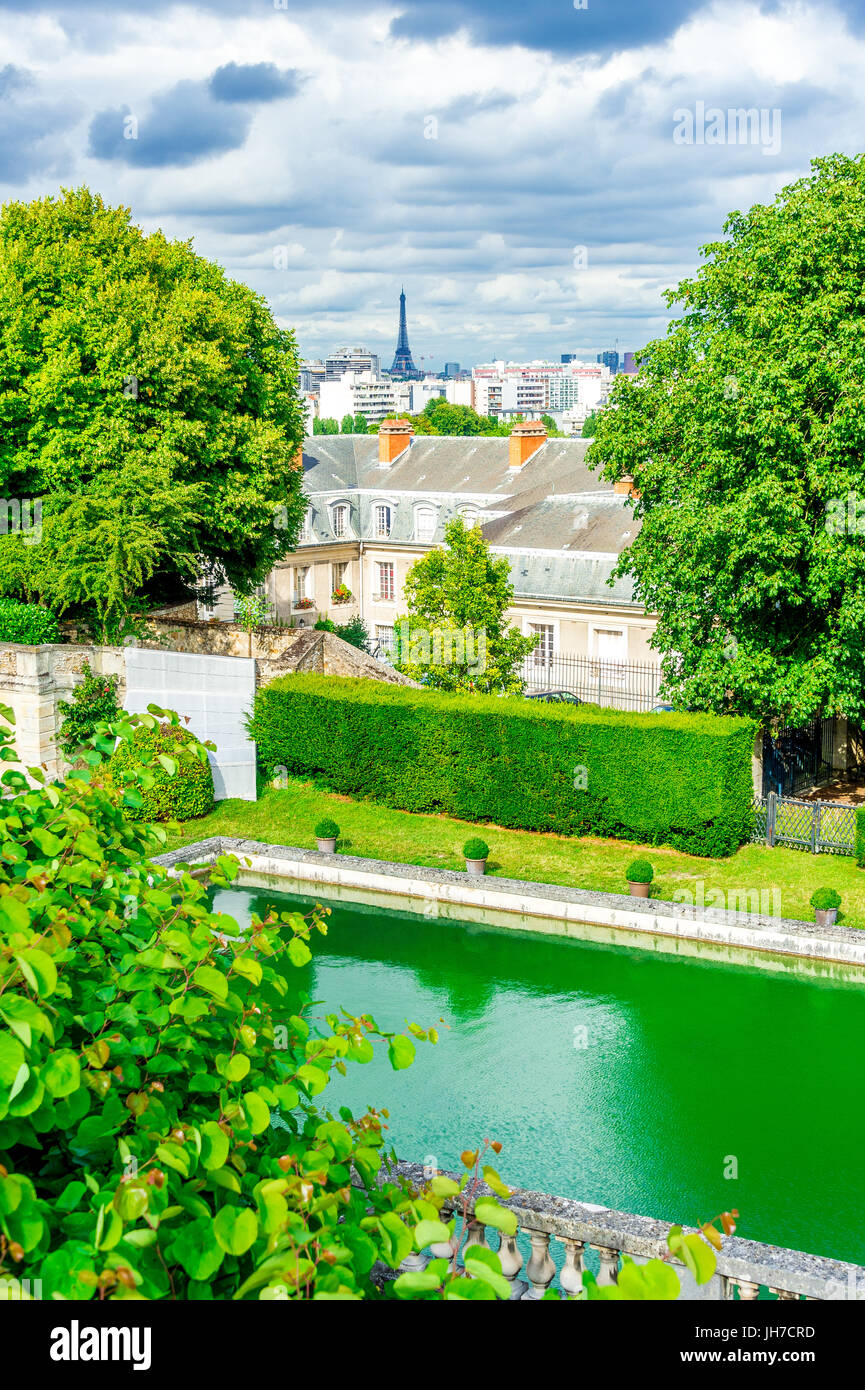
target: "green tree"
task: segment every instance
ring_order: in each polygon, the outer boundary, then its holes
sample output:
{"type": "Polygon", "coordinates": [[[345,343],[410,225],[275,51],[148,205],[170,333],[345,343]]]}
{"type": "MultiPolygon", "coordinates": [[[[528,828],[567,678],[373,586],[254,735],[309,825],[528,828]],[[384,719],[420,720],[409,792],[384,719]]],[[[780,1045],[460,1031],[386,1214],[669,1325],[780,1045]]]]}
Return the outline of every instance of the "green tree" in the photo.
{"type": "Polygon", "coordinates": [[[456,517],[445,526],[445,547],[431,550],[411,567],[403,587],[409,616],[398,618],[395,625],[395,666],[406,674],[432,687],[448,690],[468,690],[484,693],[519,693],[523,687],[518,668],[540,639],[536,636],[526,638],[506,622],[505,613],[515,594],[506,557],[493,558],[478,524],[468,530],[462,517],[456,517]]]}
{"type": "Polygon", "coordinates": [[[62,605],[115,614],[135,591],[176,592],[193,583],[204,563],[242,592],[261,580],[295,542],[304,508],[295,456],[304,432],[297,394],[297,355],[291,334],[277,327],[263,299],[194,252],[189,243],[168,241],[160,231],[147,236],[131,222],[129,209],[108,207],[84,188],[31,202],[6,204],[0,216],[0,484],[9,495],[42,498],[45,556],[39,588],[62,605]]]}
{"type": "Polygon", "coordinates": [[[364,434],[368,433],[368,423],[365,415],[361,413],[357,413],[354,417],[353,432],[357,434],[364,434]]]}
{"type": "Polygon", "coordinates": [[[641,354],[639,376],[617,379],[610,408],[600,418],[590,458],[611,480],[632,473],[638,493],[639,534],[621,558],[617,573],[633,576],[637,599],[660,616],[654,644],[662,651],[668,689],[674,701],[700,708],[805,722],[819,711],[865,718],[865,452],[861,424],[865,409],[865,323],[861,287],[865,278],[865,159],[835,155],[814,161],[811,175],[782,190],[772,204],[729,215],[724,240],[702,248],[708,263],[667,295],[669,303],[682,305],[682,316],[641,354]]]}
{"type": "Polygon", "coordinates": [[[341,423],[340,430],[341,434],[350,434],[354,433],[354,417],[351,413],[346,413],[343,418],[341,423]]]}
{"type": "Polygon", "coordinates": [[[581,434],[583,438],[593,438],[596,434],[599,420],[602,412],[598,411],[590,411],[583,424],[581,434]]]}
{"type": "Polygon", "coordinates": [[[468,406],[451,404],[443,397],[435,397],[429,401],[421,414],[413,416],[400,416],[410,420],[417,434],[429,435],[462,436],[482,435],[487,436],[507,436],[510,432],[510,425],[490,417],[481,415],[468,406]]]}

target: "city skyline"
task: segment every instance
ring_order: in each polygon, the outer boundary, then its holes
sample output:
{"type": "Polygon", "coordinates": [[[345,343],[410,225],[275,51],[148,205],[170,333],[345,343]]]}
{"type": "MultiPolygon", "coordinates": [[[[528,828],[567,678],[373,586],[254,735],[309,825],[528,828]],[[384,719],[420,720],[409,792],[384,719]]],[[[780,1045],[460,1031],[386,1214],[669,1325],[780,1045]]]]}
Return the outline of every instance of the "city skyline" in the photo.
{"type": "Polygon", "coordinates": [[[852,2],[805,10],[791,3],[700,4],[687,0],[652,8],[627,0],[577,6],[544,0],[531,7],[475,0],[453,5],[414,0],[358,8],[341,0],[315,12],[294,0],[196,0],[185,6],[117,0],[110,13],[69,0],[0,0],[6,48],[0,78],[0,178],[3,200],[30,198],[86,183],[112,204],[128,205],[142,227],[186,239],[266,297],[283,326],[295,328],[302,356],[319,358],[341,343],[362,342],[389,361],[395,345],[394,305],[403,282],[409,299],[413,359],[439,372],[447,360],[556,359],[565,351],[592,360],[600,351],[637,349],[664,332],[669,315],[662,292],[699,268],[699,245],[718,238],[728,212],[765,201],[808,171],[811,157],[837,150],[858,153],[865,116],[858,75],[865,57],[862,15],[852,2]],[[757,118],[744,134],[735,117],[751,110],[757,118]]]}

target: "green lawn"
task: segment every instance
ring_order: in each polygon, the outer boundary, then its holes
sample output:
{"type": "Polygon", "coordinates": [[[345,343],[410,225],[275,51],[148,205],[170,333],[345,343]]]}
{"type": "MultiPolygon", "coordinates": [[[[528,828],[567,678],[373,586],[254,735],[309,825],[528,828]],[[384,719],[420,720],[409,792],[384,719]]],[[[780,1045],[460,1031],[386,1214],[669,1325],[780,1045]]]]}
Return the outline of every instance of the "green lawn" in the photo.
{"type": "Polygon", "coordinates": [[[267,789],[257,803],[234,800],[222,801],[209,816],[187,824],[170,837],[170,847],[218,834],[315,849],[313,825],[324,816],[334,817],[341,828],[340,851],[361,856],[455,870],[465,869],[460,847],[472,832],[482,835],[491,848],[488,871],[499,876],[613,892],[626,891],[625,869],[638,853],[651,859],[656,872],[651,896],[673,901],[675,891],[686,889],[698,896],[701,882],[706,905],[736,907],[732,899],[711,901],[711,893],[776,893],[781,916],[814,920],[808,900],[817,886],[835,886],[842,896],[841,921],[851,927],[865,927],[865,874],[849,856],[814,855],[784,848],[749,845],[727,860],[702,859],[665,847],[644,848],[625,842],[588,837],[578,838],[470,824],[443,816],[414,814],[340,796],[297,778],[284,790],[267,789]]]}

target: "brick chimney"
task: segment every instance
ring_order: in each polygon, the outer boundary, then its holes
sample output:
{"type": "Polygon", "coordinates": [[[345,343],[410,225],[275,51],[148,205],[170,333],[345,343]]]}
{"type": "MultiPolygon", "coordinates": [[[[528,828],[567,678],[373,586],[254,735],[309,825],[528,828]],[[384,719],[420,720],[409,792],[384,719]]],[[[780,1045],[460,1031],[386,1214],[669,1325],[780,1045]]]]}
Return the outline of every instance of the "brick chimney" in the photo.
{"type": "Polygon", "coordinates": [[[379,466],[390,466],[400,453],[409,447],[413,434],[413,427],[410,421],[403,419],[381,421],[379,429],[379,466]]]}
{"type": "Polygon", "coordinates": [[[514,426],[509,436],[509,467],[513,470],[520,470],[527,461],[547,440],[546,428],[542,421],[530,421],[523,423],[519,423],[514,426]]]}
{"type": "Polygon", "coordinates": [[[638,499],[640,495],[634,486],[634,479],[632,475],[624,474],[622,477],[614,482],[614,493],[638,499]]]}

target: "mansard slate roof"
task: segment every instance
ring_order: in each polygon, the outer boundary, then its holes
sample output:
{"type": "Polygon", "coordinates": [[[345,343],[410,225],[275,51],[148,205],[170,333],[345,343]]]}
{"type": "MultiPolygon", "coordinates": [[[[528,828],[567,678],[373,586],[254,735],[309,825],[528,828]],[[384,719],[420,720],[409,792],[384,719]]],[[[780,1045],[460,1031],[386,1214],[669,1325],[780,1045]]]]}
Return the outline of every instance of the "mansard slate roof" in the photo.
{"type": "Polygon", "coordinates": [[[301,552],[311,545],[335,542],[330,507],[341,501],[349,506],[349,528],[340,540],[366,540],[382,547],[416,545],[415,511],[418,506],[429,505],[436,510],[436,531],[430,545],[442,544],[445,524],[467,506],[476,511],[492,550],[507,555],[517,596],[559,599],[583,598],[614,604],[634,602],[631,580],[606,584],[618,556],[640,529],[628,498],[618,494],[584,463],[589,439],[548,439],[519,471],[509,469],[509,438],[417,436],[390,466],[381,466],[376,435],[335,435],[307,437],[303,448],[304,489],[310,500],[310,542],[297,546],[301,552]],[[382,502],[391,506],[391,534],[387,540],[374,536],[374,507],[382,502]]]}

